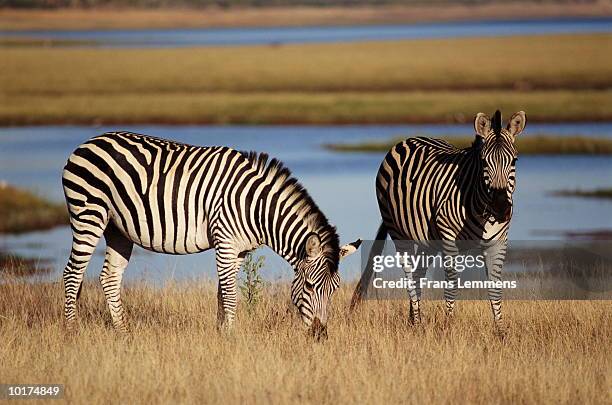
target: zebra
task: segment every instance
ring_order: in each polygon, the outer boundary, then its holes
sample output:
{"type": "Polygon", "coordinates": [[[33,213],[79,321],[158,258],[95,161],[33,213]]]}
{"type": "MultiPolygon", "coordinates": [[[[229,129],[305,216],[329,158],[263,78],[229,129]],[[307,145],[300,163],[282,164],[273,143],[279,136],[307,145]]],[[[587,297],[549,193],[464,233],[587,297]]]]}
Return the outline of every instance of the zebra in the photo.
{"type": "Polygon", "coordinates": [[[289,262],[295,271],[291,289],[291,299],[305,325],[325,334],[330,298],[341,282],[338,272],[339,260],[356,251],[361,240],[340,247],[337,232],[306,191],[278,159],[270,159],[266,153],[240,152],[225,146],[200,147],[130,132],[107,132],[82,143],[69,157],[63,171],[62,182],[68,208],[73,239],[70,256],[63,275],[65,293],[64,316],[69,331],[75,329],[76,305],[85,271],[99,239],[103,236],[106,242],[105,257],[100,279],[115,330],[128,333],[120,292],[123,273],[127,266],[134,244],[154,252],[181,255],[215,249],[218,278],[218,328],[231,328],[235,317],[237,302],[236,277],[246,254],[260,246],[266,245],[289,262]]]}
{"type": "MultiPolygon", "coordinates": [[[[476,135],[472,146],[464,149],[458,149],[443,140],[420,137],[407,139],[397,144],[388,152],[380,166],[376,179],[376,194],[382,221],[375,239],[382,242],[389,234],[399,252],[402,241],[413,241],[419,253],[437,247],[446,255],[453,257],[458,254],[458,246],[464,241],[476,241],[483,253],[488,279],[492,281],[501,281],[501,271],[505,259],[509,226],[513,211],[513,193],[515,189],[515,167],[517,159],[517,150],[514,143],[517,136],[525,129],[527,115],[522,111],[515,113],[510,119],[506,128],[502,127],[501,113],[498,109],[492,119],[484,113],[477,113],[474,122],[476,135]]],[[[406,265],[404,269],[409,280],[417,277],[417,282],[407,283],[410,302],[409,318],[412,323],[419,324],[421,319],[419,282],[426,272],[426,268],[409,269],[406,265]]],[[[373,257],[380,254],[384,245],[379,242],[374,244],[369,255],[369,262],[363,272],[352,298],[351,310],[357,307],[367,289],[373,274],[372,263],[373,257]]],[[[458,273],[453,266],[446,266],[445,271],[447,286],[444,293],[446,314],[452,317],[458,290],[458,273]]],[[[489,288],[488,293],[495,326],[500,333],[506,333],[502,317],[502,292],[500,288],[489,288]]]]}

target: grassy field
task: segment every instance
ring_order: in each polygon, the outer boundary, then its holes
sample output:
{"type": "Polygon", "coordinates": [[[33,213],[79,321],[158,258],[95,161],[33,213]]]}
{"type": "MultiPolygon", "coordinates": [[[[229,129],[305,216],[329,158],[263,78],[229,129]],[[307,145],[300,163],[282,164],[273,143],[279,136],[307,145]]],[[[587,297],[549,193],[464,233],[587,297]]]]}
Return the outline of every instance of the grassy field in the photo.
{"type": "Polygon", "coordinates": [[[0,251],[0,280],[2,280],[6,277],[38,277],[47,274],[52,273],[53,269],[50,265],[48,261],[37,259],[39,258],[30,258],[12,254],[7,254],[0,251]]]}
{"type": "MultiPolygon", "coordinates": [[[[541,135],[535,135],[521,136],[515,141],[520,155],[612,155],[612,140],[608,139],[583,137],[582,136],[564,137],[541,135]]],[[[331,150],[341,152],[361,152],[384,153],[388,151],[395,145],[407,137],[398,137],[390,140],[381,142],[377,141],[357,143],[330,144],[325,146],[331,150]]],[[[459,148],[465,148],[471,146],[475,137],[439,137],[459,148]]]]}
{"type": "Polygon", "coordinates": [[[33,193],[26,190],[22,190],[5,184],[0,184],[0,234],[7,233],[19,233],[31,231],[48,229],[55,226],[68,224],[68,213],[65,205],[51,202],[33,193]]]}
{"type": "Polygon", "coordinates": [[[5,30],[50,29],[123,29],[156,28],[238,27],[250,26],[285,26],[369,24],[390,24],[434,21],[488,19],[567,17],[596,17],[612,15],[612,8],[603,1],[588,3],[571,3],[560,1],[543,3],[537,2],[528,3],[524,2],[488,4],[448,4],[428,5],[424,3],[413,5],[384,5],[353,7],[280,7],[183,9],[179,8],[145,9],[105,8],[81,9],[77,8],[32,10],[20,9],[0,9],[0,26],[5,30]]]}
{"type": "Polygon", "coordinates": [[[216,293],[211,284],[169,285],[158,291],[140,282],[127,288],[123,297],[134,332],[127,340],[114,334],[99,285],[85,284],[79,305],[81,324],[77,335],[65,335],[62,326],[62,284],[34,284],[11,282],[0,285],[0,381],[7,383],[63,383],[70,402],[229,403],[396,403],[410,401],[445,403],[603,403],[609,400],[612,371],[608,353],[612,320],[608,301],[574,301],[506,302],[505,312],[511,331],[504,343],[494,336],[488,302],[458,302],[456,318],[450,324],[444,321],[441,302],[425,301],[426,322],[422,330],[406,325],[406,302],[369,302],[352,318],[347,311],[351,288],[343,287],[334,300],[329,340],[319,344],[308,338],[295,317],[287,313],[289,295],[288,286],[268,286],[264,299],[251,315],[241,307],[236,331],[227,335],[216,333],[216,293]]]}
{"type": "Polygon", "coordinates": [[[124,49],[0,48],[0,124],[11,125],[58,123],[309,123],[313,124],[336,123],[464,122],[470,121],[477,111],[526,110],[531,121],[611,120],[612,112],[608,107],[612,102],[612,55],[601,51],[612,45],[612,34],[375,42],[363,43],[181,49],[124,49]]]}
{"type": "Polygon", "coordinates": [[[62,40],[52,39],[12,37],[0,37],[0,49],[14,47],[18,48],[31,47],[37,48],[44,47],[64,47],[79,46],[79,47],[96,45],[96,42],[92,41],[72,40],[62,40]]]}
{"type": "Polygon", "coordinates": [[[560,91],[521,93],[484,91],[438,92],[434,93],[412,92],[390,93],[242,93],[156,93],[104,95],[22,96],[0,97],[0,125],[82,124],[113,125],[150,123],[173,124],[344,124],[470,122],[477,111],[491,112],[498,108],[504,111],[528,110],[530,122],[587,121],[612,120],[612,111],[608,107],[612,102],[612,91],[588,91],[584,92],[560,91]],[[507,94],[502,99],[499,94],[507,94]]]}

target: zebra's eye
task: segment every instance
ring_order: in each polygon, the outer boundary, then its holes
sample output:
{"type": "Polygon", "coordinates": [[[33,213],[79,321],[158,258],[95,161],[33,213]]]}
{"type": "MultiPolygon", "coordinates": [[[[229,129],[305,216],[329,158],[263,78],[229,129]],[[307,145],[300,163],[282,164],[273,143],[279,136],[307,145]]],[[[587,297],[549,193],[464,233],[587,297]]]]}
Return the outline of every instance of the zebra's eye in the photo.
{"type": "Polygon", "coordinates": [[[314,285],[310,280],[306,279],[304,284],[306,289],[312,290],[314,289],[314,285]]]}

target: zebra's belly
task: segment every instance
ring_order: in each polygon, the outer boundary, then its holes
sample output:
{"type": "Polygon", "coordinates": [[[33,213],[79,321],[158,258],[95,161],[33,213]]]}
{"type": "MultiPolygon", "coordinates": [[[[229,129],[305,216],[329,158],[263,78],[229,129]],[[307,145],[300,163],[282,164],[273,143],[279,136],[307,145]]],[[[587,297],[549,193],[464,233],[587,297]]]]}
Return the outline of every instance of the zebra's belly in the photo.
{"type": "Polygon", "coordinates": [[[196,253],[208,250],[212,247],[212,242],[210,239],[207,223],[186,225],[182,224],[172,224],[161,221],[151,223],[145,220],[138,221],[138,227],[132,222],[127,226],[113,213],[111,213],[111,219],[116,227],[120,230],[122,234],[135,244],[147,250],[160,253],[175,254],[187,254],[196,253]]]}
{"type": "Polygon", "coordinates": [[[486,221],[483,226],[483,233],[481,239],[484,245],[495,244],[495,242],[501,239],[505,239],[505,237],[509,223],[507,222],[490,222],[486,221]]]}

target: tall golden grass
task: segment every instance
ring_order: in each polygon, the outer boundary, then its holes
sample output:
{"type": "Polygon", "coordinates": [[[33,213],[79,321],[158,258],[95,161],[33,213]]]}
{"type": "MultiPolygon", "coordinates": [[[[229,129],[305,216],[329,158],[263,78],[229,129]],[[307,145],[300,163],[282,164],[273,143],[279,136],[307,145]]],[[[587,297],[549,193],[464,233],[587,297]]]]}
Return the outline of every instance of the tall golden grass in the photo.
{"type": "Polygon", "coordinates": [[[4,383],[64,383],[68,401],[80,403],[194,403],[236,403],[395,403],[411,401],[445,403],[607,403],[612,382],[609,347],[612,318],[608,301],[506,302],[504,311],[510,327],[509,337],[503,342],[494,336],[488,302],[459,302],[454,322],[446,323],[440,302],[425,301],[425,327],[411,328],[407,323],[405,302],[368,302],[352,317],[347,309],[352,286],[343,287],[334,298],[329,340],[318,344],[308,337],[297,318],[289,314],[289,286],[275,284],[267,288],[262,302],[250,315],[242,307],[234,332],[216,333],[216,294],[212,283],[196,282],[186,285],[173,284],[157,289],[140,282],[125,288],[124,299],[134,332],[127,339],[114,334],[99,285],[86,283],[79,303],[80,327],[76,335],[66,335],[62,327],[62,284],[33,284],[15,281],[0,283],[0,380],[4,383]]]}
{"type": "Polygon", "coordinates": [[[157,49],[38,49],[13,47],[0,50],[3,62],[0,66],[0,89],[6,95],[51,95],[157,93],[238,92],[393,92],[423,90],[475,90],[492,89],[501,90],[558,89],[606,89],[612,87],[612,56],[606,51],[612,44],[612,34],[588,34],[409,40],[328,44],[307,44],[157,49]]]}
{"type": "Polygon", "coordinates": [[[612,42],[612,34],[589,34],[500,38],[477,38],[337,44],[169,49],[146,49],[0,48],[0,125],[83,123],[129,124],[134,123],[211,123],[266,124],[302,123],[309,124],[350,123],[465,122],[477,111],[493,111],[497,108],[528,111],[531,121],[552,121],[611,120],[612,114],[607,106],[612,102],[612,57],[604,51],[612,42]]]}

